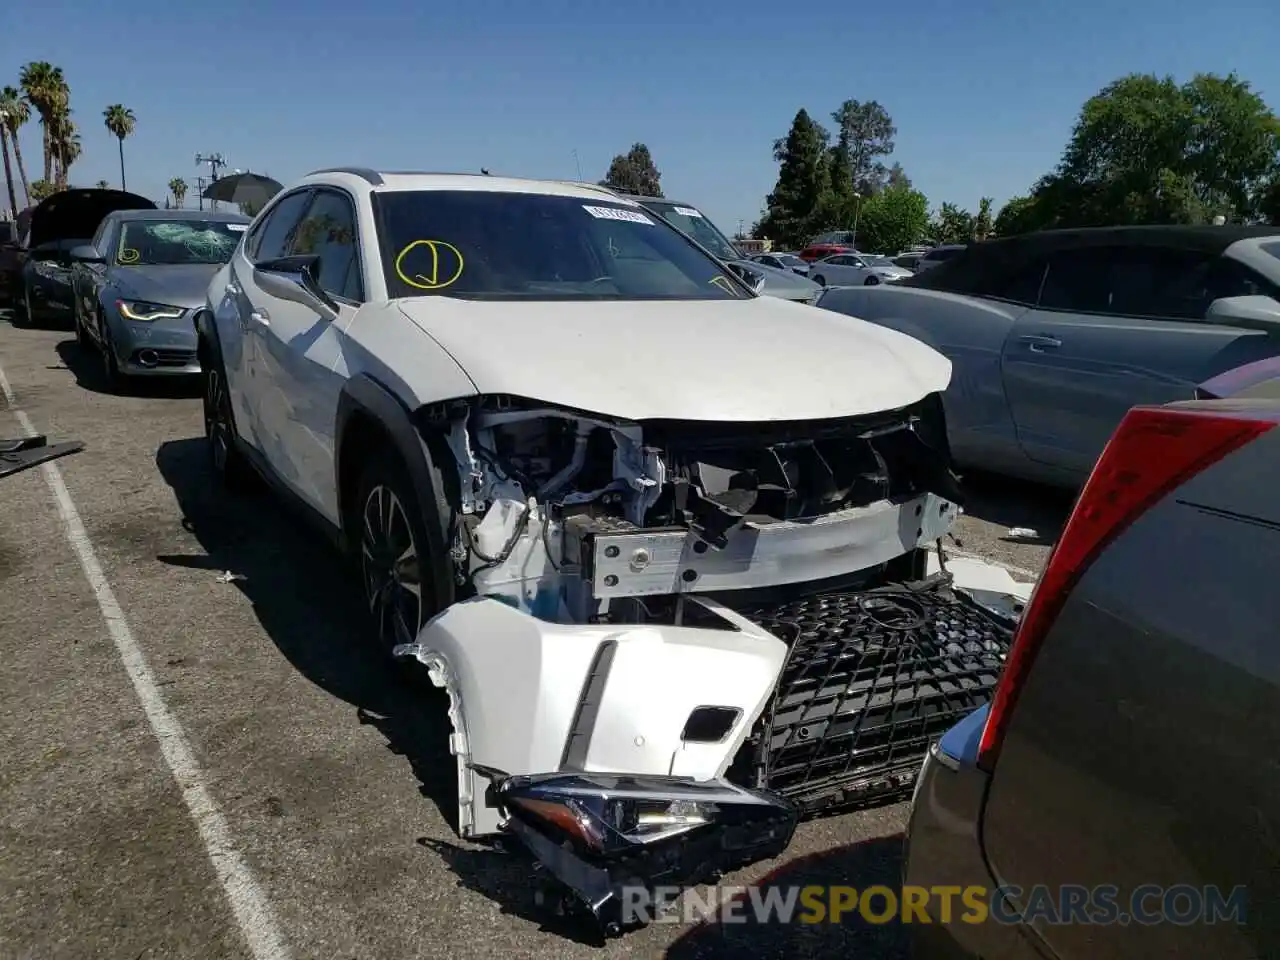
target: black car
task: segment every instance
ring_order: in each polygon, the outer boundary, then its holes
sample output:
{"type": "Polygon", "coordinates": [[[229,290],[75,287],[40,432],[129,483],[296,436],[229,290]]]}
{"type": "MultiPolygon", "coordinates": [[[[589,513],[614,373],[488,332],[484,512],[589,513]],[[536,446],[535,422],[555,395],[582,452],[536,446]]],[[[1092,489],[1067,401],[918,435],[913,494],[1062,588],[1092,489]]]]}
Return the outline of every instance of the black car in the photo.
{"type": "Polygon", "coordinates": [[[8,272],[10,297],[15,309],[14,324],[29,325],[44,321],[71,324],[73,314],[70,280],[70,250],[91,241],[103,219],[113,211],[127,209],[157,209],[153,201],[135,194],[111,189],[74,189],[56,193],[20,215],[17,224],[21,237],[16,246],[16,263],[8,272]]]}
{"type": "Polygon", "coordinates": [[[0,303],[8,307],[13,301],[12,293],[15,285],[13,278],[18,269],[17,236],[17,224],[13,221],[0,221],[0,303]]]}

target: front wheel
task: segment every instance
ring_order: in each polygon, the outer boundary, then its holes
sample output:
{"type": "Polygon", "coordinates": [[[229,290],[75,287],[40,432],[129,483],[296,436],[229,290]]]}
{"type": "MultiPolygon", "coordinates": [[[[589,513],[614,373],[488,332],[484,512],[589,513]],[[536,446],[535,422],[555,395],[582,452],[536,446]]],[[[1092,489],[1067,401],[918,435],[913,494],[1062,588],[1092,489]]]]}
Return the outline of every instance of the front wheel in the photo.
{"type": "Polygon", "coordinates": [[[879,278],[873,275],[866,278],[863,284],[869,286],[873,285],[877,285],[881,282],[879,278]]]}
{"type": "Polygon", "coordinates": [[[222,363],[211,359],[205,366],[202,376],[204,381],[203,406],[205,433],[211,471],[223,488],[233,493],[245,492],[252,484],[252,469],[236,445],[236,434],[230,396],[222,363]]]}
{"type": "Polygon", "coordinates": [[[369,465],[362,475],[357,496],[359,531],[359,565],[364,597],[380,651],[389,657],[397,645],[412,643],[425,623],[435,613],[436,599],[433,595],[429,541],[419,499],[407,471],[394,455],[384,454],[369,465]]]}

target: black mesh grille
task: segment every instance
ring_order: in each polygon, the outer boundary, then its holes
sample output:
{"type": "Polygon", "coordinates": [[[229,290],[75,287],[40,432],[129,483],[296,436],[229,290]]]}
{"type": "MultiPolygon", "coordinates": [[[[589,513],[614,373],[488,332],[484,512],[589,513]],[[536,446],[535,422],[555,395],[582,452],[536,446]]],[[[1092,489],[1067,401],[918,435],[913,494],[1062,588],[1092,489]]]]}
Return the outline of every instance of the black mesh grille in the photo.
{"type": "Polygon", "coordinates": [[[910,790],[929,744],[962,718],[988,701],[1002,669],[1012,636],[1012,625],[949,589],[945,579],[939,578],[917,584],[815,596],[746,612],[746,616],[791,644],[772,704],[766,710],[756,736],[755,765],[757,782],[789,797],[807,813],[874,800],[889,800],[910,790]]]}

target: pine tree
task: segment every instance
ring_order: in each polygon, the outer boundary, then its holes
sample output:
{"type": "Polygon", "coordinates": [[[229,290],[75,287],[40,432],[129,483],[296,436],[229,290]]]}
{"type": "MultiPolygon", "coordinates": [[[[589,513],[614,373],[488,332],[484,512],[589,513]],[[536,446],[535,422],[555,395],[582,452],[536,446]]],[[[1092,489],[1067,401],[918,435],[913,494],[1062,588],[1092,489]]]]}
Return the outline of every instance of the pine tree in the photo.
{"type": "Polygon", "coordinates": [[[766,211],[758,228],[776,243],[786,247],[798,247],[804,244],[815,230],[820,228],[820,221],[829,202],[830,185],[828,167],[829,133],[802,108],[797,112],[787,137],[774,144],[774,156],[779,165],[778,179],[766,202],[766,211]]]}

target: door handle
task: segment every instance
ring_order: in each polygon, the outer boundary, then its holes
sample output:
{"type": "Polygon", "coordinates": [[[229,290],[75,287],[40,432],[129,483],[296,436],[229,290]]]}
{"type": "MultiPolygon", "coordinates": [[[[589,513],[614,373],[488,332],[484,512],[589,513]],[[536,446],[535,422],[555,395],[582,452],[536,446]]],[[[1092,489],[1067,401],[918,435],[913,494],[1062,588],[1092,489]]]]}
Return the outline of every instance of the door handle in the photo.
{"type": "Polygon", "coordinates": [[[1031,352],[1043,352],[1048,349],[1053,349],[1060,348],[1062,344],[1061,340],[1051,336],[1045,335],[1029,335],[1019,337],[1019,341],[1028,345],[1031,352]]]}
{"type": "Polygon", "coordinates": [[[264,310],[253,310],[248,315],[250,320],[263,326],[270,326],[270,320],[268,312],[264,310]]]}

